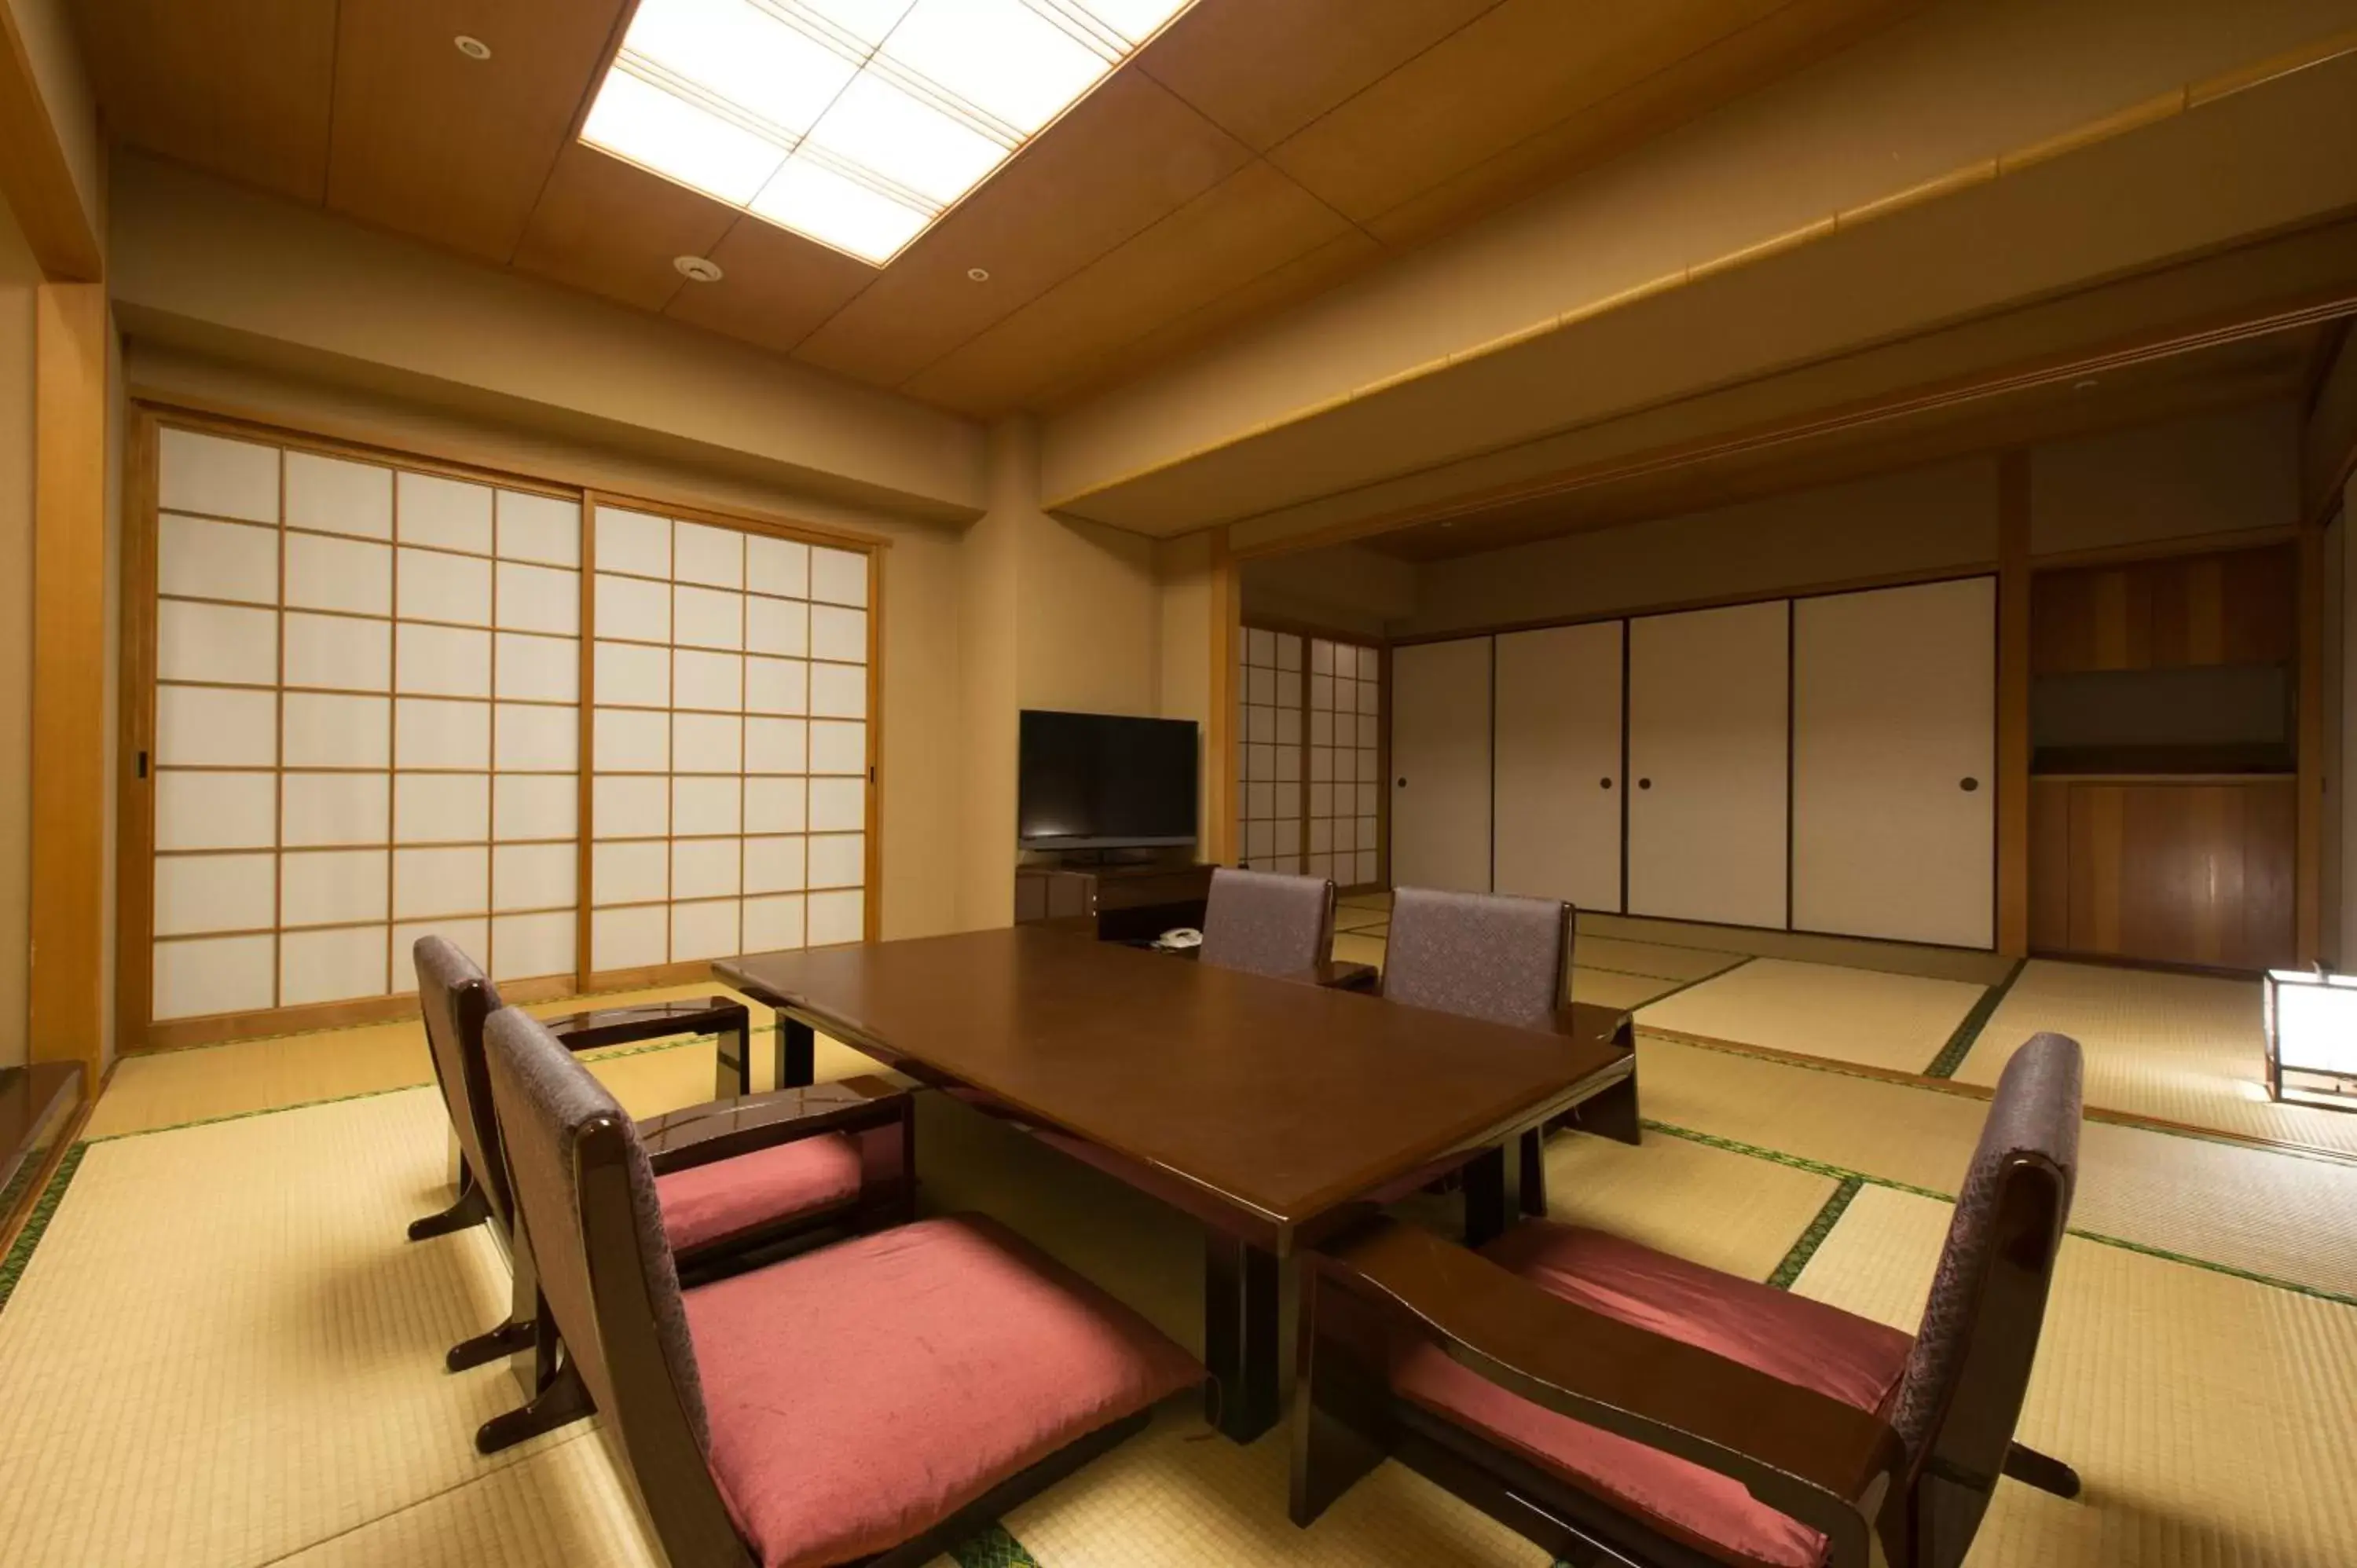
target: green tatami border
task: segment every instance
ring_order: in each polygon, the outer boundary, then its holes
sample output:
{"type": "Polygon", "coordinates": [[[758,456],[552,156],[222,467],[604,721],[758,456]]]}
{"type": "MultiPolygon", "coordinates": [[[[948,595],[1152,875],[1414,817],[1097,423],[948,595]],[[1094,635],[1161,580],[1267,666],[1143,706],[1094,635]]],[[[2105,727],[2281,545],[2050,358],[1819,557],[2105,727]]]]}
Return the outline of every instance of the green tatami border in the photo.
{"type": "MultiPolygon", "coordinates": [[[[1647,1130],[1822,1176],[1842,1183],[1878,1187],[1953,1205],[1956,1196],[1701,1132],[1647,1119],[1641,1123],[1647,1130]]],[[[2357,1296],[2073,1226],[2066,1233],[2079,1239],[2345,1306],[2357,1307],[2357,1296]]],[[[1807,1232],[1794,1249],[1795,1252],[1810,1241],[1807,1232]]],[[[1845,1209],[1849,1200],[1837,1191],[1835,1197],[1845,1209]]]]}

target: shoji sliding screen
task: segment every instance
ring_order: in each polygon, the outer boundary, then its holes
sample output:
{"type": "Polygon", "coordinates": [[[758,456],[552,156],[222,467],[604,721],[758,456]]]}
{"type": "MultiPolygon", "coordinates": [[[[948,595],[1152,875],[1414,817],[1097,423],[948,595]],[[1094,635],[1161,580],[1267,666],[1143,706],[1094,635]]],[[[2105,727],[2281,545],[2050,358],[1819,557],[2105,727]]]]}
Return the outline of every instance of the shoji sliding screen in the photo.
{"type": "Polygon", "coordinates": [[[1380,747],[1381,678],[1378,649],[1316,638],[1311,641],[1308,710],[1308,871],[1330,877],[1339,886],[1371,886],[1381,880],[1382,801],[1380,747]]]}
{"type": "Polygon", "coordinates": [[[512,1000],[556,997],[596,986],[703,979],[705,960],[745,951],[860,940],[873,928],[873,547],[751,520],[657,510],[498,475],[246,426],[142,413],[140,478],[153,494],[126,539],[120,1006],[126,1044],[178,1045],[395,1016],[414,1007],[410,946],[425,932],[445,934],[487,967],[512,1000]]]}
{"type": "Polygon", "coordinates": [[[242,1018],[411,990],[410,942],[427,930],[448,934],[502,980],[571,979],[576,968],[579,510],[578,499],[382,462],[168,426],[156,433],[154,550],[153,876],[149,887],[147,1019],[242,1018]]]}
{"type": "Polygon", "coordinates": [[[1241,865],[1262,869],[1329,877],[1345,888],[1379,885],[1384,876],[1381,758],[1382,661],[1379,649],[1289,630],[1248,626],[1244,631],[1240,687],[1241,865]]]}
{"type": "Polygon", "coordinates": [[[1243,788],[1240,798],[1241,865],[1292,875],[1304,871],[1303,781],[1305,771],[1304,672],[1306,639],[1294,633],[1249,627],[1244,632],[1239,760],[1243,788]]]}
{"type": "Polygon", "coordinates": [[[748,951],[860,940],[866,927],[870,761],[870,584],[867,554],[599,501],[594,525],[592,788],[588,970],[600,983],[653,977],[667,966],[748,951]]]}

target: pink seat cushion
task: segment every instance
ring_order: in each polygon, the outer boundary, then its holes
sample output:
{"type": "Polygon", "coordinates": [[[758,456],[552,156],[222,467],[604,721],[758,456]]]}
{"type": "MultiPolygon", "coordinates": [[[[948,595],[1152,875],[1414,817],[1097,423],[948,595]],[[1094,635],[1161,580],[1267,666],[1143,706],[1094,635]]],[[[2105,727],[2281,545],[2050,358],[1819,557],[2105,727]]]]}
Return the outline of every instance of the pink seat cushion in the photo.
{"type": "Polygon", "coordinates": [[[664,1174],[655,1182],[667,1239],[673,1253],[689,1252],[733,1234],[820,1211],[857,1197],[863,1167],[857,1144],[844,1133],[828,1133],[770,1146],[752,1153],[664,1174]]]}
{"type": "Polygon", "coordinates": [[[767,1568],[834,1563],[884,1550],[920,1533],[1036,1461],[1201,1379],[1201,1368],[1142,1318],[989,1220],[965,1216],[931,1219],[852,1240],[685,1293],[685,1309],[707,1403],[710,1466],[731,1515],[767,1568]]]}
{"type": "MultiPolygon", "coordinates": [[[[1492,1262],[1561,1298],[1636,1326],[1690,1344],[1866,1410],[1879,1410],[1898,1383],[1912,1340],[1904,1333],[1799,1295],[1674,1258],[1594,1230],[1535,1221],[1517,1228],[1482,1250],[1492,1262]]],[[[1827,1545],[1820,1533],[1758,1502],[1738,1481],[1531,1403],[1451,1360],[1436,1344],[1420,1340],[1404,1346],[1392,1370],[1395,1389],[1412,1401],[1510,1448],[1698,1551],[1741,1568],[1815,1568],[1827,1545]]]]}

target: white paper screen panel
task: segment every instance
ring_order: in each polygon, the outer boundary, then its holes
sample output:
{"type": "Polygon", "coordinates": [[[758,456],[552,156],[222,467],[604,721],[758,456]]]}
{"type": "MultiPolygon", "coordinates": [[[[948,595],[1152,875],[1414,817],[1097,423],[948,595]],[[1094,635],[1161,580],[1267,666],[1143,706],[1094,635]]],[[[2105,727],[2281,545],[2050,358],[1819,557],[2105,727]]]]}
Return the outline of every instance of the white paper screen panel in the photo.
{"type": "Polygon", "coordinates": [[[600,506],[593,516],[590,927],[587,969],[603,976],[752,951],[857,940],[865,935],[869,735],[869,564],[868,555],[627,508],[600,506]]]}
{"type": "Polygon", "coordinates": [[[1379,651],[1374,648],[1317,639],[1310,642],[1307,747],[1307,870],[1310,875],[1327,876],[1342,887],[1376,884],[1381,875],[1382,784],[1379,760],[1381,699],[1379,651]]]}
{"type": "Polygon", "coordinates": [[[150,1015],[157,1022],[386,996],[410,989],[409,943],[429,929],[449,936],[504,980],[576,973],[581,509],[576,500],[257,439],[166,427],[158,441],[154,940],[150,1015]]]}
{"type": "Polygon", "coordinates": [[[1294,633],[1249,627],[1244,629],[1239,697],[1239,826],[1242,836],[1240,865],[1291,875],[1306,871],[1303,794],[1306,773],[1304,699],[1308,639],[1294,633]]]}

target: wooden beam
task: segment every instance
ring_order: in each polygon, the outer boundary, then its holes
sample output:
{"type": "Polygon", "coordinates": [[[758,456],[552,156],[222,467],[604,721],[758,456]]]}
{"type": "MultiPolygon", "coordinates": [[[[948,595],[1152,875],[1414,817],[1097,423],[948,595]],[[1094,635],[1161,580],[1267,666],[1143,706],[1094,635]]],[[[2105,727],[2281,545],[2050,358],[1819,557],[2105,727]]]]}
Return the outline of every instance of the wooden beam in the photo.
{"type": "Polygon", "coordinates": [[[2030,763],[2029,703],[2031,604],[2029,453],[2017,448],[1999,458],[1997,660],[1996,950],[2005,957],[2027,957],[2029,945],[2030,763]]]}
{"type": "Polygon", "coordinates": [[[108,311],[104,287],[96,284],[44,284],[37,290],[33,733],[32,746],[29,1045],[32,1059],[82,1062],[86,1089],[96,1086],[102,1064],[105,763],[105,532],[108,311]]]}
{"type": "Polygon", "coordinates": [[[90,210],[85,207],[50,108],[46,102],[13,6],[0,5],[0,188],[45,275],[58,281],[95,282],[103,277],[103,248],[90,210]]]}
{"type": "Polygon", "coordinates": [[[1227,529],[1222,526],[1211,531],[1209,656],[1211,660],[1207,743],[1210,754],[1207,782],[1206,838],[1200,853],[1206,864],[1233,864],[1237,847],[1237,749],[1243,738],[1235,733],[1239,712],[1235,683],[1241,659],[1241,581],[1238,564],[1230,551],[1227,529]]]}
{"type": "Polygon", "coordinates": [[[2323,674],[2324,532],[2320,519],[2299,531],[2298,558],[2297,785],[2295,875],[2295,962],[2302,968],[2314,964],[2319,957],[2321,940],[2324,746],[2323,674]]]}

